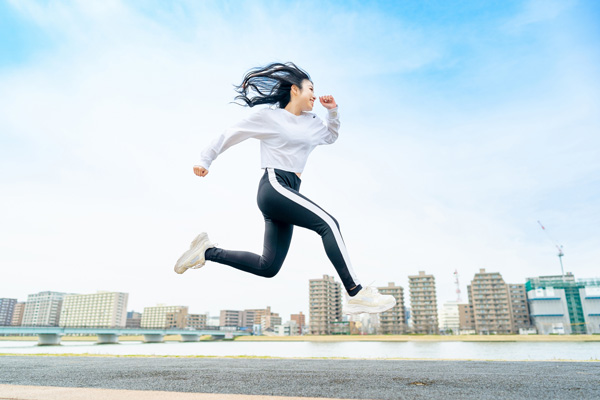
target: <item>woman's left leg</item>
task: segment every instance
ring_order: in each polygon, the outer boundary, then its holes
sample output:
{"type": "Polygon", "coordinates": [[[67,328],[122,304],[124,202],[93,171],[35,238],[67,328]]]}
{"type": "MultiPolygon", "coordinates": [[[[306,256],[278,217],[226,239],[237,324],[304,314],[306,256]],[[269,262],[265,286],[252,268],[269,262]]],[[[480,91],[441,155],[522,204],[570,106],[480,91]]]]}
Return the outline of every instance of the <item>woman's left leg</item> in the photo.
{"type": "Polygon", "coordinates": [[[265,215],[265,228],[263,250],[262,256],[251,252],[243,251],[228,250],[216,247],[208,249],[205,253],[206,260],[228,265],[234,268],[256,275],[269,278],[274,277],[279,271],[288,252],[290,246],[293,230],[293,225],[273,220],[269,217],[265,215]]]}

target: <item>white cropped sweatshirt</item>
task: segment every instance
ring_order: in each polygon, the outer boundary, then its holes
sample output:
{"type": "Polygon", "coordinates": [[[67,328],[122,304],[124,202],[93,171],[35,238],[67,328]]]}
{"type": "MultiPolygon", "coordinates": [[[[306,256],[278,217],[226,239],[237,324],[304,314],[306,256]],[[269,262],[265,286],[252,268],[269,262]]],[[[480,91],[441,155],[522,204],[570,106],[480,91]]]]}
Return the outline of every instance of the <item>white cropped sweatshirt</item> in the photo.
{"type": "Polygon", "coordinates": [[[275,168],[291,172],[299,173],[303,171],[309,155],[317,145],[330,144],[337,140],[340,123],[338,113],[338,107],[328,111],[327,119],[325,123],[317,116],[310,112],[304,112],[298,116],[280,108],[265,108],[258,111],[226,130],[202,151],[199,165],[208,170],[217,156],[232,146],[250,138],[258,139],[261,143],[261,168],[275,168]]]}

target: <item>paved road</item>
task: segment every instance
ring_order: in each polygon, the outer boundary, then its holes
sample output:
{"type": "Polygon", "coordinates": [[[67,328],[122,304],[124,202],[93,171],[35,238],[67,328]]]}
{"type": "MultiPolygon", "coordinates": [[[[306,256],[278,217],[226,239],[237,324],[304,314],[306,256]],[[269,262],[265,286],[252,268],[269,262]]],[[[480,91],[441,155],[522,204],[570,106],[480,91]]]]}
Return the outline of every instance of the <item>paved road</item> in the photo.
{"type": "Polygon", "coordinates": [[[170,358],[67,357],[45,356],[0,356],[0,384],[170,391],[200,393],[217,393],[369,399],[435,399],[439,398],[474,399],[600,399],[600,362],[498,362],[464,361],[362,360],[337,360],[170,358]]]}

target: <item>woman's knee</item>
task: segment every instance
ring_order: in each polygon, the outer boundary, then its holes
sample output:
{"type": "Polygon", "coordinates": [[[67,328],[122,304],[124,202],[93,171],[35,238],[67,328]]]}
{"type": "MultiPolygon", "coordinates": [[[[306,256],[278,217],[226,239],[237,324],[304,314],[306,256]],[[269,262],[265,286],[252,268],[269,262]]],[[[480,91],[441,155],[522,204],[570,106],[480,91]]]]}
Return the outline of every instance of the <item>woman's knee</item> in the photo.
{"type": "Polygon", "coordinates": [[[260,275],[263,277],[268,278],[272,278],[276,276],[280,270],[282,265],[282,263],[276,262],[272,262],[270,263],[261,265],[260,275]]]}

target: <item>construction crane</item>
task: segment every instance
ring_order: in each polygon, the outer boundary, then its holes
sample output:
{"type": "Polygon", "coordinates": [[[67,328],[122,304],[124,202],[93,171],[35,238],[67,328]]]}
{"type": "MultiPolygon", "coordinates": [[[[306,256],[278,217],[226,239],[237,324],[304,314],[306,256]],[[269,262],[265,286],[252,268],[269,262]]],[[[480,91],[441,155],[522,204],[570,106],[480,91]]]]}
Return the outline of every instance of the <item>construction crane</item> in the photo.
{"type": "Polygon", "coordinates": [[[561,267],[561,273],[563,277],[564,275],[564,270],[562,260],[563,255],[564,257],[563,246],[559,245],[557,241],[553,239],[546,229],[539,220],[537,222],[547,235],[549,239],[558,250],[558,255],[561,267]]]}
{"type": "Polygon", "coordinates": [[[462,301],[461,297],[461,293],[459,281],[459,275],[457,270],[455,268],[454,274],[453,272],[454,278],[454,283],[456,287],[457,300],[455,300],[459,303],[463,302],[462,301]]]}

